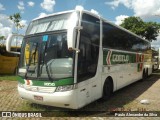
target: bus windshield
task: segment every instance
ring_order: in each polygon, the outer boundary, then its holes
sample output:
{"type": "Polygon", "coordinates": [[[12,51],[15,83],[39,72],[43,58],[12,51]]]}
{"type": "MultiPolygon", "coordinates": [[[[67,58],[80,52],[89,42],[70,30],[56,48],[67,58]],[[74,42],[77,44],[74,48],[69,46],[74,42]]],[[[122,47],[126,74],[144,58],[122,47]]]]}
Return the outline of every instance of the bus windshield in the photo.
{"type": "Polygon", "coordinates": [[[58,33],[51,33],[43,35],[38,35],[24,38],[23,48],[25,48],[22,50],[23,54],[21,56],[20,62],[19,75],[24,77],[27,78],[52,79],[58,79],[63,78],[72,77],[73,56],[73,54],[72,52],[68,50],[67,41],[67,32],[62,32],[58,33]]]}
{"type": "Polygon", "coordinates": [[[39,19],[32,21],[28,27],[27,32],[26,30],[26,35],[30,35],[32,34],[52,31],[56,31],[60,30],[67,29],[68,25],[68,20],[72,14],[71,15],[71,11],[70,13],[60,14],[61,15],[50,16],[45,18],[39,19]]]}
{"type": "Polygon", "coordinates": [[[31,78],[32,79],[49,79],[53,80],[71,77],[73,77],[73,52],[68,50],[67,34],[69,26],[68,23],[69,22],[73,12],[66,12],[68,13],[59,14],[37,19],[31,22],[26,32],[26,36],[25,36],[23,41],[21,54],[19,68],[19,75],[27,79],[31,78]]]}

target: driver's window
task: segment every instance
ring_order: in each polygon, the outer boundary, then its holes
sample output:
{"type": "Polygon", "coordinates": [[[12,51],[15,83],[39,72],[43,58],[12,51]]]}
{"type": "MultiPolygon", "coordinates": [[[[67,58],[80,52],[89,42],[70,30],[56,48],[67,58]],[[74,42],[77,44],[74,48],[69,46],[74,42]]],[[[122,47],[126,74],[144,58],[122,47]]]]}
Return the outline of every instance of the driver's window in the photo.
{"type": "Polygon", "coordinates": [[[80,82],[86,80],[95,76],[97,69],[99,55],[99,51],[100,33],[100,24],[99,19],[89,15],[85,14],[83,14],[82,19],[82,25],[83,29],[81,31],[80,36],[80,40],[79,45],[80,53],[78,55],[78,66],[77,70],[78,74],[77,78],[78,82],[80,82]]]}
{"type": "Polygon", "coordinates": [[[28,42],[27,44],[26,42],[25,52],[24,56],[25,54],[25,60],[24,58],[26,65],[36,65],[38,62],[38,43],[34,42],[28,42]]]}

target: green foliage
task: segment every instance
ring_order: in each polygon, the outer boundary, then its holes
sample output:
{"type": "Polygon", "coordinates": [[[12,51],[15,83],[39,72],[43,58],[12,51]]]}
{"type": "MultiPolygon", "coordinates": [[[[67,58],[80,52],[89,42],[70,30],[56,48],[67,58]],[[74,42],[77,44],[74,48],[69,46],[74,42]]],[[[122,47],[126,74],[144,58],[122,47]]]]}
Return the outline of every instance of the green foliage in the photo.
{"type": "Polygon", "coordinates": [[[160,29],[160,24],[159,24],[155,22],[145,22],[139,17],[129,17],[127,18],[126,18],[120,26],[121,26],[130,31],[150,41],[155,40],[156,40],[156,38],[158,35],[158,33],[160,29]]]}
{"type": "Polygon", "coordinates": [[[0,40],[5,40],[6,39],[5,36],[0,36],[0,40]]]}
{"type": "Polygon", "coordinates": [[[156,40],[156,38],[158,35],[160,28],[160,24],[158,24],[155,22],[146,22],[145,25],[145,30],[144,37],[149,40],[152,41],[152,40],[156,40]]]}
{"type": "Polygon", "coordinates": [[[0,49],[3,45],[4,46],[3,42],[1,41],[6,40],[5,36],[0,36],[0,49]]]}
{"type": "Polygon", "coordinates": [[[13,75],[0,75],[0,81],[4,80],[11,81],[17,81],[18,77],[13,75]]]}
{"type": "Polygon", "coordinates": [[[21,24],[20,23],[21,17],[20,13],[16,13],[14,14],[9,16],[9,19],[12,20],[15,25],[15,26],[17,30],[18,33],[18,30],[23,28],[25,26],[21,24]]]}
{"type": "Polygon", "coordinates": [[[5,45],[3,41],[4,40],[6,40],[5,36],[0,36],[0,55],[5,52],[5,45]]]}

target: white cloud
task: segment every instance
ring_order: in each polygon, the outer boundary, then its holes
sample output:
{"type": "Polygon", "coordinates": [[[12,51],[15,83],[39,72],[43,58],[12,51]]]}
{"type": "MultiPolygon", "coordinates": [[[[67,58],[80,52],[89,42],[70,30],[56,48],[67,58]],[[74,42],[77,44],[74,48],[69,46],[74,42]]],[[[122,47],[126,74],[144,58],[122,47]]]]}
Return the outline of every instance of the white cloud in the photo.
{"type": "Polygon", "coordinates": [[[36,4],[34,2],[30,1],[28,2],[28,6],[32,7],[36,4]]]}
{"type": "Polygon", "coordinates": [[[116,9],[114,8],[118,7],[119,3],[119,1],[114,1],[110,2],[105,2],[106,5],[110,5],[112,9],[116,9]]]}
{"type": "Polygon", "coordinates": [[[0,10],[5,10],[4,6],[0,3],[0,10]]]}
{"type": "Polygon", "coordinates": [[[85,8],[83,6],[79,5],[78,5],[74,8],[77,10],[83,10],[85,8]]]}
{"type": "Polygon", "coordinates": [[[23,1],[19,1],[17,6],[19,10],[23,12],[24,8],[25,10],[24,3],[23,1]]]}
{"type": "MultiPolygon", "coordinates": [[[[10,34],[15,31],[14,23],[8,18],[10,17],[4,14],[0,14],[0,19],[1,17],[0,22],[0,36],[5,36],[7,38],[9,34],[10,34]]],[[[24,28],[19,31],[24,33],[27,27],[27,21],[25,20],[21,20],[20,23],[21,24],[26,26],[24,28]]]]}
{"type": "Polygon", "coordinates": [[[44,0],[43,3],[40,4],[42,8],[48,12],[53,12],[54,6],[56,4],[55,0],[44,0]]]}
{"type": "Polygon", "coordinates": [[[0,22],[0,36],[5,36],[6,37],[12,32],[13,24],[11,20],[8,19],[10,18],[6,15],[2,14],[0,14],[0,19],[1,17],[0,22]]]}
{"type": "Polygon", "coordinates": [[[132,9],[134,11],[134,15],[136,16],[143,17],[153,17],[153,15],[158,14],[160,14],[160,0],[115,0],[111,2],[105,2],[106,5],[110,5],[112,9],[114,9],[120,5],[121,4],[128,8],[128,9],[132,9]]]}
{"type": "Polygon", "coordinates": [[[95,14],[99,15],[99,12],[93,9],[91,9],[91,12],[95,14]]]}
{"type": "Polygon", "coordinates": [[[4,14],[0,14],[0,22],[3,26],[12,27],[13,25],[12,21],[8,18],[10,17],[4,14]]]}
{"type": "Polygon", "coordinates": [[[140,0],[134,0],[136,1],[132,3],[134,4],[132,4],[135,15],[135,16],[148,17],[153,17],[154,14],[159,14],[160,12],[160,0],[142,0],[138,1],[140,0]]]}
{"type": "Polygon", "coordinates": [[[122,24],[122,23],[124,19],[130,17],[126,15],[119,15],[121,16],[117,16],[116,19],[115,24],[118,25],[122,24]]]}
{"type": "Polygon", "coordinates": [[[27,25],[27,20],[22,20],[21,19],[20,24],[23,25],[25,26],[21,29],[25,30],[27,28],[28,24],[27,25]]]}
{"type": "Polygon", "coordinates": [[[38,17],[39,18],[45,17],[47,14],[45,13],[40,13],[38,17]]]}
{"type": "Polygon", "coordinates": [[[5,36],[7,38],[8,35],[12,32],[12,28],[3,26],[4,25],[0,23],[0,36],[5,36]]]}
{"type": "Polygon", "coordinates": [[[112,9],[114,9],[120,5],[121,4],[122,4],[126,7],[128,8],[131,7],[132,3],[133,0],[114,0],[111,2],[105,2],[105,4],[110,5],[112,9]]]}
{"type": "Polygon", "coordinates": [[[159,49],[160,47],[160,33],[159,36],[156,38],[158,39],[151,42],[151,46],[157,49],[159,49]]]}

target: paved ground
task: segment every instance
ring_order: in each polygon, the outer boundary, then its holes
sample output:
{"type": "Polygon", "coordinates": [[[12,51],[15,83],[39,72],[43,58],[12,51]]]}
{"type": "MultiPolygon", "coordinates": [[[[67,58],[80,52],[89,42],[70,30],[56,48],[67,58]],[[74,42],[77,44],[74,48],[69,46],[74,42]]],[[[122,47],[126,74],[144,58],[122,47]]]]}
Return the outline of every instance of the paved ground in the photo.
{"type": "Polygon", "coordinates": [[[24,102],[19,98],[17,91],[17,81],[0,81],[0,111],[14,111],[18,110],[19,106],[22,106],[20,105],[24,102]]]}
{"type": "MultiPolygon", "coordinates": [[[[133,111],[160,111],[160,71],[156,71],[158,72],[153,73],[149,78],[142,82],[137,82],[118,91],[114,93],[114,94],[109,101],[105,101],[99,100],[90,104],[80,110],[83,111],[89,111],[94,110],[109,111],[113,110],[126,111],[130,110],[133,111]],[[148,100],[150,104],[141,104],[140,101],[143,100],[148,100]]],[[[23,111],[23,106],[26,105],[26,107],[29,103],[30,105],[29,111],[30,110],[36,109],[31,107],[35,104],[33,104],[21,99],[20,98],[17,91],[17,81],[0,81],[0,111],[23,111]]],[[[84,113],[79,113],[75,115],[81,117],[88,115],[86,116],[102,116],[104,115],[100,113],[90,114],[83,112],[84,113]]],[[[52,107],[40,106],[40,110],[43,109],[43,111],[48,110],[53,110],[56,108],[52,107]],[[45,107],[45,110],[42,108],[45,107]]],[[[113,117],[109,119],[124,119],[122,118],[118,118],[113,117]]],[[[157,119],[157,118],[153,117],[155,118],[147,118],[148,120],[157,119]]],[[[102,119],[95,117],[98,119],[102,119]]],[[[145,117],[144,120],[146,119],[145,117]]]]}

